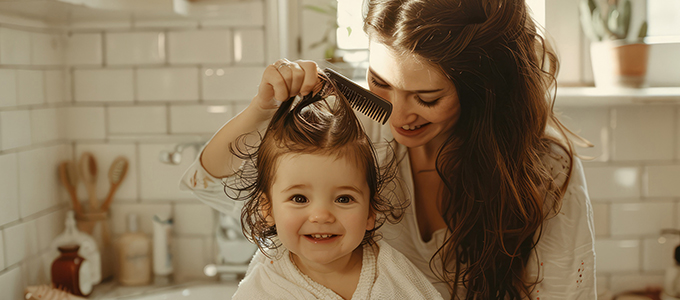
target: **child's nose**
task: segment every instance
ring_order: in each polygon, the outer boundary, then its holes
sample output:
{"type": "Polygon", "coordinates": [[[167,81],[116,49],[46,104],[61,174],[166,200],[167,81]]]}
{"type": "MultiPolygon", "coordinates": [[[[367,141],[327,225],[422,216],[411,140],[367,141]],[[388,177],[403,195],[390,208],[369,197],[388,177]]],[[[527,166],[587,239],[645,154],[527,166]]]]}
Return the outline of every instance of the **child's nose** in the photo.
{"type": "Polygon", "coordinates": [[[331,211],[327,208],[324,206],[318,206],[313,208],[309,216],[309,221],[313,223],[331,223],[335,222],[335,218],[331,211]]]}

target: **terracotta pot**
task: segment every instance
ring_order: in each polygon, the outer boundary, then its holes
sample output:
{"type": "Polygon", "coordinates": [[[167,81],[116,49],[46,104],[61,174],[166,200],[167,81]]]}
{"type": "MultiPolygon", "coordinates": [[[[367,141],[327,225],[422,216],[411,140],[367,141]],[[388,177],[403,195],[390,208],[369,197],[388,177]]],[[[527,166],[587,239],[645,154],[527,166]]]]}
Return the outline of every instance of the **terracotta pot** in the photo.
{"type": "Polygon", "coordinates": [[[629,43],[618,41],[610,41],[596,42],[591,44],[591,59],[596,87],[626,87],[639,88],[645,86],[649,51],[649,45],[642,43],[629,43]]]}

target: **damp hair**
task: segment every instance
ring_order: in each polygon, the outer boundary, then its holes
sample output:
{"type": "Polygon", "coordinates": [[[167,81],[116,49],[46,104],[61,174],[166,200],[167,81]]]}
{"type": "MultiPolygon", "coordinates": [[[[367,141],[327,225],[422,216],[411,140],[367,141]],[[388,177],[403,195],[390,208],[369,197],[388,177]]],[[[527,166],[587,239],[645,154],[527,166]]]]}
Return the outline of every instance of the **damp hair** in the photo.
{"type": "Polygon", "coordinates": [[[387,143],[381,143],[378,152],[364,131],[360,122],[348,102],[324,73],[319,73],[320,83],[315,91],[303,97],[298,96],[283,102],[274,114],[263,136],[255,143],[249,143],[246,135],[240,136],[230,147],[231,153],[245,162],[235,176],[239,179],[230,184],[225,184],[225,193],[232,199],[245,201],[241,214],[241,222],[244,235],[253,242],[267,255],[266,249],[274,249],[282,246],[277,238],[276,225],[271,224],[266,220],[272,209],[270,192],[281,156],[285,154],[310,154],[323,155],[346,159],[364,173],[369,188],[370,212],[375,215],[375,225],[372,230],[367,230],[361,244],[373,244],[378,238],[377,230],[386,222],[397,223],[401,218],[408,202],[396,196],[398,190],[403,188],[396,176],[396,159],[392,147],[387,143]],[[378,159],[379,154],[386,158],[381,164],[378,159]]]}
{"type": "Polygon", "coordinates": [[[557,55],[540,33],[523,0],[369,0],[363,29],[372,42],[378,42],[399,53],[412,56],[436,68],[453,83],[457,90],[461,112],[455,127],[437,153],[436,169],[444,184],[440,213],[447,225],[448,232],[443,244],[430,261],[430,267],[440,279],[448,284],[453,299],[462,293],[465,299],[522,299],[529,296],[536,281],[526,277],[528,263],[542,232],[542,224],[559,210],[570,176],[572,160],[570,158],[566,183],[558,187],[541,158],[550,153],[553,145],[560,147],[571,157],[574,153],[570,139],[574,138],[553,113],[554,93],[558,63],[557,55]]]}

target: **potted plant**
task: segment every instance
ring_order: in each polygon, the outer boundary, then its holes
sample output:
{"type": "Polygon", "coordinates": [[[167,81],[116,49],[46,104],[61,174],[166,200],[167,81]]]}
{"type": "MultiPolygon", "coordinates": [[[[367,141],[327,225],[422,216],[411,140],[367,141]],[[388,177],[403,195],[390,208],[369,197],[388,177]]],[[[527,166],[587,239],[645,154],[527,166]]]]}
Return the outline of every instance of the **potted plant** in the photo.
{"type": "Polygon", "coordinates": [[[580,18],[582,30],[591,39],[591,58],[596,87],[642,87],[645,83],[649,46],[642,41],[647,32],[647,21],[643,22],[633,40],[628,39],[630,27],[632,10],[630,0],[603,0],[607,3],[597,2],[602,0],[581,0],[579,6],[580,18]]]}

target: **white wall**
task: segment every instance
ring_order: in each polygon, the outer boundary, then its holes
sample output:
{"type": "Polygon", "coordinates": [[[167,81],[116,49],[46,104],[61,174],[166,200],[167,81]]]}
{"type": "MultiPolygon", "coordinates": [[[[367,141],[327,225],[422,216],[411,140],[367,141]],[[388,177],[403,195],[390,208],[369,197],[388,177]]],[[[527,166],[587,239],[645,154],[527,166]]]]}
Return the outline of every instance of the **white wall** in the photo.
{"type": "Polygon", "coordinates": [[[609,289],[614,292],[644,288],[649,285],[662,286],[664,270],[673,264],[674,249],[680,242],[677,237],[668,236],[665,244],[658,243],[661,228],[680,228],[680,113],[678,105],[630,105],[571,108],[557,108],[564,114],[561,118],[569,127],[593,143],[596,147],[588,149],[579,149],[579,154],[596,158],[583,163],[590,197],[593,203],[596,238],[596,259],[599,291],[609,289]]]}
{"type": "MultiPolygon", "coordinates": [[[[214,260],[213,211],[189,194],[178,190],[179,178],[197,154],[193,148],[185,150],[182,163],[176,166],[162,164],[158,158],[161,151],[172,150],[178,142],[204,141],[236,112],[242,110],[256,92],[262,72],[267,65],[266,16],[265,1],[234,3],[234,12],[240,17],[200,22],[193,20],[144,20],[75,22],[66,27],[56,27],[37,20],[19,20],[15,17],[0,17],[0,292],[0,299],[21,299],[24,286],[49,283],[48,262],[41,261],[52,239],[63,230],[65,211],[71,207],[68,198],[57,177],[57,164],[64,159],[76,160],[84,150],[92,152],[98,161],[99,178],[97,188],[99,198],[102,202],[109,188],[107,175],[109,166],[116,156],[123,155],[129,159],[130,167],[111,207],[112,229],[115,236],[125,231],[125,216],[132,211],[141,216],[141,230],[151,235],[151,216],[172,217],[177,221],[174,230],[176,280],[182,281],[203,276],[202,267],[214,260]]],[[[86,203],[86,192],[82,184],[78,191],[79,198],[86,203]]]]}

